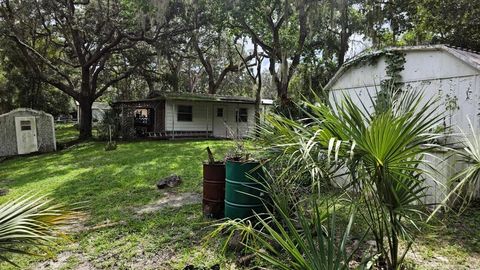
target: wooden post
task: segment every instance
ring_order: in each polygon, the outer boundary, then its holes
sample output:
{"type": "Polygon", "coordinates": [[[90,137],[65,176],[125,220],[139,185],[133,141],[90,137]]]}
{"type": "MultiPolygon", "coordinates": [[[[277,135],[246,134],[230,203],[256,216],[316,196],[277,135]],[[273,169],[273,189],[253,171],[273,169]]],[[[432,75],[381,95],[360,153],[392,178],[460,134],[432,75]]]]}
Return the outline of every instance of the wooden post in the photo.
{"type": "Polygon", "coordinates": [[[209,113],[209,108],[208,106],[204,106],[206,107],[206,138],[210,137],[208,136],[209,122],[209,117],[208,119],[209,113]]]}
{"type": "Polygon", "coordinates": [[[211,117],[212,125],[211,124],[212,132],[212,137],[214,137],[214,133],[215,125],[214,123],[216,115],[215,107],[215,103],[212,103],[212,119],[211,117]]]}
{"type": "Polygon", "coordinates": [[[239,124],[240,116],[239,111],[240,113],[239,109],[239,105],[237,102],[237,107],[235,115],[236,127],[236,135],[235,133],[236,139],[239,139],[239,124]]]}
{"type": "Polygon", "coordinates": [[[176,103],[172,102],[172,136],[171,134],[172,139],[175,139],[175,116],[176,118],[175,104],[176,103]]]}

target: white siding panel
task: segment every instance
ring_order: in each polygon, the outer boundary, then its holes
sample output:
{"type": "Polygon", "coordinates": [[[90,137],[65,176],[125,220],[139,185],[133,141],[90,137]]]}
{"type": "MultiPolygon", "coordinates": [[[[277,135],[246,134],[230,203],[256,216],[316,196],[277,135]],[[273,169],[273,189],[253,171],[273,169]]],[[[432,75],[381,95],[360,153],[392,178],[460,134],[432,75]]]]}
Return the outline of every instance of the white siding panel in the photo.
{"type": "Polygon", "coordinates": [[[166,131],[212,131],[212,124],[211,119],[212,110],[211,103],[204,102],[176,101],[166,101],[165,110],[165,127],[166,131]],[[177,106],[182,105],[192,106],[192,122],[184,121],[178,121],[177,116],[177,106]]]}
{"type": "MultiPolygon", "coordinates": [[[[444,115],[442,124],[449,128],[447,132],[456,134],[460,130],[471,134],[468,118],[473,123],[475,132],[480,132],[480,73],[462,61],[443,51],[418,51],[414,52],[407,52],[405,68],[402,72],[402,78],[405,83],[405,88],[424,93],[424,102],[438,98],[438,108],[437,112],[444,115]]],[[[364,103],[368,110],[372,110],[372,105],[367,94],[375,95],[376,91],[374,85],[379,83],[385,76],[385,67],[384,58],[380,58],[376,65],[360,65],[349,70],[333,85],[331,93],[330,100],[341,100],[343,95],[349,95],[356,104],[364,103]]],[[[446,193],[446,180],[465,166],[448,157],[452,153],[438,153],[436,157],[427,157],[426,159],[432,167],[438,170],[426,179],[427,192],[428,198],[425,200],[429,203],[437,203],[442,201],[446,193]]],[[[454,136],[449,138],[450,142],[455,140],[454,136]]]]}
{"type": "Polygon", "coordinates": [[[230,130],[228,137],[245,137],[249,135],[253,128],[255,124],[254,117],[254,104],[233,104],[224,104],[227,112],[226,125],[228,126],[228,130],[230,130]],[[247,122],[236,122],[236,111],[241,108],[246,108],[248,111],[248,117],[247,122]]]}
{"type": "MultiPolygon", "coordinates": [[[[405,58],[406,62],[404,65],[404,69],[401,73],[402,78],[405,83],[411,82],[432,80],[441,78],[445,79],[458,77],[473,76],[479,72],[459,59],[444,51],[431,51],[411,51],[406,53],[405,58]]],[[[367,86],[379,85],[380,82],[386,78],[386,69],[385,57],[383,56],[378,58],[374,64],[364,63],[366,64],[358,64],[349,68],[334,84],[331,88],[336,90],[340,89],[357,88],[361,88],[367,86]]]]}
{"type": "MultiPolygon", "coordinates": [[[[438,98],[438,108],[437,112],[444,115],[443,121],[439,125],[444,125],[448,128],[447,132],[456,133],[461,129],[465,132],[470,133],[468,118],[474,126],[475,130],[480,131],[480,116],[478,115],[480,108],[480,75],[475,76],[463,76],[445,79],[437,79],[429,81],[419,81],[408,83],[404,87],[424,94],[424,102],[430,101],[438,98]]],[[[432,176],[427,177],[425,184],[428,188],[426,202],[429,203],[437,203],[442,201],[446,193],[447,180],[457,171],[465,167],[451,158],[447,159],[450,153],[438,153],[436,157],[427,157],[426,159],[432,167],[439,171],[432,172],[432,176]]],[[[369,92],[374,98],[376,92],[375,87],[359,87],[346,90],[335,90],[331,92],[330,99],[340,101],[344,95],[350,96],[355,104],[359,105],[363,103],[369,111],[373,111],[372,104],[369,97],[369,92]]]]}
{"type": "Polygon", "coordinates": [[[165,107],[165,127],[166,131],[211,131],[215,130],[214,134],[223,137],[234,137],[238,136],[243,137],[247,136],[253,129],[255,123],[254,118],[254,104],[248,104],[227,103],[213,102],[183,101],[168,101],[167,99],[165,107]],[[178,105],[185,105],[192,106],[192,111],[193,113],[191,122],[179,121],[177,119],[177,109],[178,105]],[[237,123],[235,118],[236,112],[239,108],[246,108],[248,111],[248,122],[243,122],[237,123]],[[215,121],[217,107],[221,107],[224,108],[224,121],[215,121]],[[227,128],[228,132],[225,132],[225,128],[227,128]]]}

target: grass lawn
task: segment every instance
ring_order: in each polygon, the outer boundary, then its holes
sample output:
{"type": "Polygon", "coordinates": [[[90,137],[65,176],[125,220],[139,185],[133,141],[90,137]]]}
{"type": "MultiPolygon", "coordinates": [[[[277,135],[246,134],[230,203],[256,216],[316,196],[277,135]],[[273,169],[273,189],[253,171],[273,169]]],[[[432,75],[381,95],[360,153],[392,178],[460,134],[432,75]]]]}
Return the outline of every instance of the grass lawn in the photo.
{"type": "MultiPolygon", "coordinates": [[[[141,142],[120,143],[116,151],[105,152],[103,148],[106,143],[98,142],[82,143],[60,152],[33,156],[12,158],[0,164],[0,185],[10,189],[9,195],[0,198],[0,203],[29,192],[48,193],[51,198],[68,205],[85,201],[87,216],[73,236],[73,243],[63,242],[56,247],[54,256],[63,263],[53,262],[44,268],[65,269],[76,269],[83,266],[87,269],[95,268],[134,269],[180,269],[190,263],[202,266],[210,266],[216,263],[228,264],[228,260],[218,255],[213,246],[203,249],[201,239],[205,235],[206,221],[202,216],[201,204],[197,203],[177,208],[166,208],[153,213],[139,214],[137,210],[166,196],[165,191],[171,194],[188,192],[201,194],[202,186],[202,160],[206,159],[205,147],[210,146],[220,158],[233,144],[229,141],[143,141],[141,142]],[[174,173],[180,175],[184,182],[178,187],[161,191],[157,190],[155,186],[156,180],[174,173]]],[[[14,259],[24,269],[30,267],[34,269],[46,266],[33,260],[41,260],[33,257],[18,257],[14,259]]],[[[61,130],[71,132],[68,128],[56,130],[62,139],[70,135],[61,134],[61,130]]],[[[8,265],[0,264],[0,269],[9,269],[8,265]]]]}
{"type": "MultiPolygon", "coordinates": [[[[197,202],[179,207],[168,207],[150,213],[140,214],[139,210],[166,197],[185,194],[201,196],[202,182],[201,165],[206,156],[205,147],[210,146],[220,158],[234,144],[229,141],[141,141],[137,142],[120,143],[116,151],[104,152],[104,142],[91,142],[83,143],[55,153],[13,158],[0,163],[0,187],[7,187],[10,191],[8,195],[0,198],[0,203],[29,192],[47,194],[57,201],[69,205],[84,201],[86,216],[73,230],[72,241],[62,241],[56,245],[50,259],[34,257],[15,257],[15,261],[24,269],[182,269],[189,264],[208,267],[218,263],[225,269],[240,269],[231,258],[225,257],[219,252],[219,242],[203,246],[202,237],[209,232],[207,221],[202,216],[201,203],[197,202]],[[183,177],[183,183],[178,187],[161,191],[155,189],[156,180],[174,173],[183,177]]],[[[451,217],[448,223],[427,230],[415,245],[407,260],[417,269],[477,269],[480,264],[480,207],[474,207],[461,218],[451,217]]],[[[70,126],[57,127],[58,140],[63,142],[76,137],[76,131],[70,126]]],[[[17,269],[1,263],[0,269],[17,269]]]]}
{"type": "Polygon", "coordinates": [[[70,124],[56,124],[55,128],[56,132],[56,137],[57,143],[63,144],[74,140],[78,138],[78,130],[73,126],[75,125],[68,123],[70,124]]]}

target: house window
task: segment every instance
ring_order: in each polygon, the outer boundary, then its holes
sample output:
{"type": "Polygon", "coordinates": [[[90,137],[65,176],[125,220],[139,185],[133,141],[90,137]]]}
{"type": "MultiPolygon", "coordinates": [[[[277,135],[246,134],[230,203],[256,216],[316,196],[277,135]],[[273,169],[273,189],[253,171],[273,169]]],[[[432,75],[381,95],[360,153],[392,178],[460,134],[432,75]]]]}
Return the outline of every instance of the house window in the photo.
{"type": "Polygon", "coordinates": [[[236,112],[236,122],[247,122],[248,120],[248,109],[246,108],[239,108],[236,112]]]}
{"type": "Polygon", "coordinates": [[[32,130],[31,129],[31,122],[29,121],[20,121],[21,130],[24,131],[32,130]]]}
{"type": "Polygon", "coordinates": [[[192,110],[192,106],[184,105],[180,105],[178,106],[177,115],[177,121],[187,122],[191,122],[193,118],[192,110]]]}
{"type": "Polygon", "coordinates": [[[217,108],[217,117],[223,117],[224,111],[223,113],[223,108],[217,108]]]}

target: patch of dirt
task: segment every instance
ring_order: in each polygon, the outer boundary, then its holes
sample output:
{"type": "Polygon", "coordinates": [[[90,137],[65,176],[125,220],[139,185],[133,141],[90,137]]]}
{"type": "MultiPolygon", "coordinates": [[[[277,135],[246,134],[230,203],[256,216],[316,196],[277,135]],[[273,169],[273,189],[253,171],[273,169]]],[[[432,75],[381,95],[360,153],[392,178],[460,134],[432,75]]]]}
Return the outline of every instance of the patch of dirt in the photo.
{"type": "Polygon", "coordinates": [[[422,267],[422,269],[452,270],[463,269],[467,270],[468,269],[472,270],[477,269],[480,264],[480,260],[477,254],[471,254],[464,260],[456,261],[455,258],[448,258],[444,256],[436,254],[432,256],[427,256],[418,251],[412,250],[405,256],[412,261],[417,265],[422,267]]]}
{"type": "Polygon", "coordinates": [[[86,230],[87,228],[85,224],[89,217],[87,214],[83,213],[84,214],[79,214],[77,218],[74,223],[69,224],[62,227],[59,229],[69,234],[73,234],[81,232],[86,230]]]}
{"type": "Polygon", "coordinates": [[[148,204],[139,208],[135,209],[135,212],[140,215],[145,214],[156,212],[161,210],[165,208],[179,208],[186,205],[201,203],[201,194],[189,192],[185,193],[173,193],[165,192],[164,197],[151,204],[148,204]]]}
{"type": "Polygon", "coordinates": [[[49,270],[58,269],[62,269],[67,268],[69,264],[73,261],[75,265],[73,269],[80,270],[97,270],[81,252],[69,251],[65,251],[58,254],[54,259],[50,259],[39,263],[31,269],[49,270]]]}
{"type": "Polygon", "coordinates": [[[135,257],[131,263],[128,266],[129,269],[140,269],[144,270],[163,269],[170,269],[167,263],[169,261],[176,256],[174,250],[166,249],[157,251],[155,254],[149,255],[139,256],[135,257]]]}

